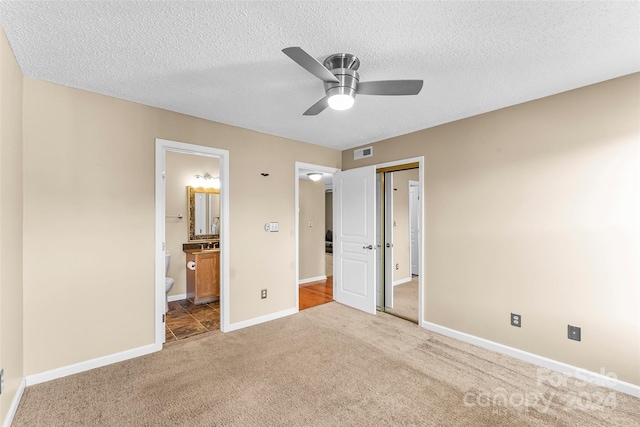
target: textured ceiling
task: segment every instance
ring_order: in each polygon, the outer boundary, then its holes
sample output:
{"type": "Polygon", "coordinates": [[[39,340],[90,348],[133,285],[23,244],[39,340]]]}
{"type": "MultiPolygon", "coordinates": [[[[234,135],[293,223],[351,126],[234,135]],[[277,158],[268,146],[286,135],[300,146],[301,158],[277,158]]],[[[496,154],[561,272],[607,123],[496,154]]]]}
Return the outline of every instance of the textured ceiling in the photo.
{"type": "Polygon", "coordinates": [[[459,2],[269,1],[144,1],[138,2],[64,1],[0,1],[0,21],[25,76],[31,77],[245,128],[338,149],[346,149],[640,71],[640,3],[608,1],[459,2]],[[326,110],[318,116],[305,117],[301,114],[324,95],[322,82],[281,53],[282,47],[299,46],[320,60],[333,53],[348,52],[360,57],[360,81],[395,79],[424,79],[424,87],[420,95],[404,97],[359,96],[351,111],[326,110]]]}

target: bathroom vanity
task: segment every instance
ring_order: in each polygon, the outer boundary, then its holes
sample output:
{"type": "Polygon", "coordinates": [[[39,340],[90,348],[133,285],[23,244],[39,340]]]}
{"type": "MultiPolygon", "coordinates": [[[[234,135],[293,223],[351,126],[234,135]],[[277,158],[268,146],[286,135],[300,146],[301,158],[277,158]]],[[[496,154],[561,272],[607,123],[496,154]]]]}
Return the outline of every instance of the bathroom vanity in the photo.
{"type": "Polygon", "coordinates": [[[189,243],[183,244],[183,249],[186,254],[187,268],[187,299],[194,304],[203,304],[220,300],[220,293],[220,190],[213,188],[193,187],[187,186],[188,203],[189,243]]]}
{"type": "Polygon", "coordinates": [[[214,249],[185,249],[187,265],[191,262],[195,263],[194,269],[187,268],[187,298],[194,304],[202,304],[219,300],[220,292],[220,248],[214,249]]]}

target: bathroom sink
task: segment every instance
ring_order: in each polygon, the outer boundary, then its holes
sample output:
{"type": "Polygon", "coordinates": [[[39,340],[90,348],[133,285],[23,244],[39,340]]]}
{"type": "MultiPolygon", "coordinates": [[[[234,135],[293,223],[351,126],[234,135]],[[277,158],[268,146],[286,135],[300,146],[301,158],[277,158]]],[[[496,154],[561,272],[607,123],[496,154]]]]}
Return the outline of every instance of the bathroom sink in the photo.
{"type": "Polygon", "coordinates": [[[213,248],[209,249],[203,249],[199,251],[195,252],[193,252],[194,254],[207,253],[218,252],[221,250],[218,248],[213,248]]]}

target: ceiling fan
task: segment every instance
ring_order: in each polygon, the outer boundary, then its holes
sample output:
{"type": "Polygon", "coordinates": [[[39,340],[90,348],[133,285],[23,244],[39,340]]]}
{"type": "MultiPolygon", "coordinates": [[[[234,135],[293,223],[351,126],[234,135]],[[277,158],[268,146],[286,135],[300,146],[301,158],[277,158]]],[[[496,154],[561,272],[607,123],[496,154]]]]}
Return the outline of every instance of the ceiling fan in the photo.
{"type": "Polygon", "coordinates": [[[360,65],[359,59],[352,54],[344,53],[330,55],[321,63],[299,47],[289,47],[281,50],[299,65],[317,77],[324,82],[326,96],[318,101],[302,114],[307,115],[317,115],[328,107],[337,110],[345,110],[352,107],[356,94],[365,95],[382,95],[387,96],[416,95],[422,90],[423,80],[394,80],[359,82],[359,75],[357,71],[360,65]]]}

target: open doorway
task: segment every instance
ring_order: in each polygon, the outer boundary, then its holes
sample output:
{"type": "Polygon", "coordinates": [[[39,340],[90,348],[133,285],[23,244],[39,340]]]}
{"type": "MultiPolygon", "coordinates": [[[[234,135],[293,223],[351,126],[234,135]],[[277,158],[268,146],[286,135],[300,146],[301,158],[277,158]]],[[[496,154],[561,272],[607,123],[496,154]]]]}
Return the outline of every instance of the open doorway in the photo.
{"type": "Polygon", "coordinates": [[[296,163],[296,249],[297,259],[296,266],[298,310],[302,310],[333,301],[333,198],[333,174],[335,169],[310,164],[296,163]]]}
{"type": "MultiPolygon", "coordinates": [[[[178,242],[174,242],[172,249],[168,247],[168,236],[170,237],[172,226],[189,220],[187,202],[189,182],[178,182],[184,191],[184,200],[173,206],[167,203],[167,153],[178,153],[196,158],[210,159],[204,165],[212,169],[199,172],[215,176],[213,168],[218,167],[217,178],[219,183],[218,200],[219,216],[216,223],[218,235],[217,249],[219,249],[217,258],[219,275],[219,319],[218,328],[224,332],[229,328],[229,223],[229,193],[228,189],[229,175],[229,152],[225,150],[160,139],[156,139],[155,204],[155,234],[156,238],[155,253],[155,346],[160,350],[167,336],[166,325],[166,305],[168,301],[166,287],[166,253],[172,254],[174,266],[184,267],[188,264],[179,256],[186,248],[178,242]]],[[[184,243],[197,244],[191,241],[188,233],[183,233],[184,243]]],[[[177,275],[181,275],[182,270],[178,268],[173,271],[177,275]]]]}
{"type": "Polygon", "coordinates": [[[165,176],[165,248],[167,295],[167,301],[165,323],[165,342],[181,340],[220,329],[219,282],[220,273],[219,250],[220,205],[219,188],[220,162],[218,157],[213,157],[170,151],[166,152],[165,176]],[[195,267],[189,269],[191,261],[195,267]]]}

